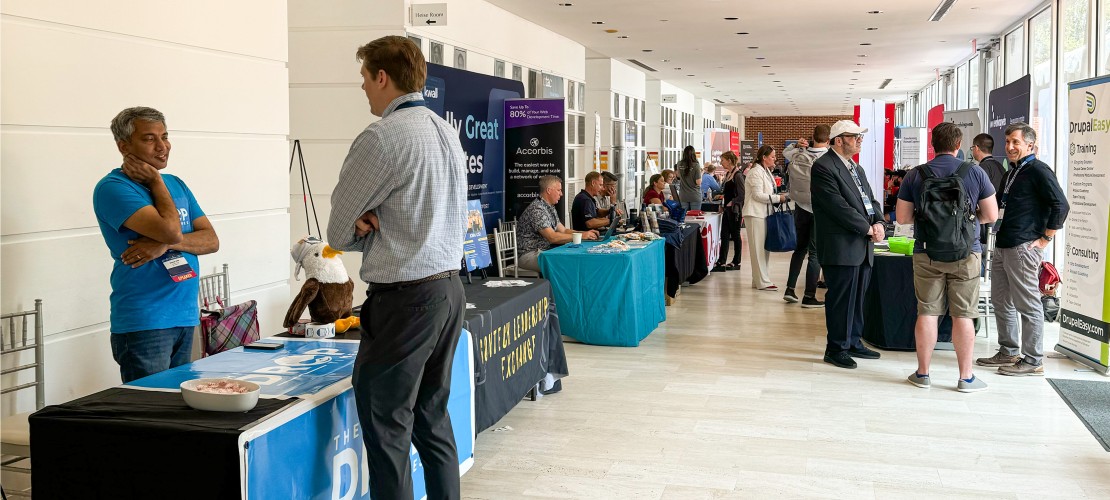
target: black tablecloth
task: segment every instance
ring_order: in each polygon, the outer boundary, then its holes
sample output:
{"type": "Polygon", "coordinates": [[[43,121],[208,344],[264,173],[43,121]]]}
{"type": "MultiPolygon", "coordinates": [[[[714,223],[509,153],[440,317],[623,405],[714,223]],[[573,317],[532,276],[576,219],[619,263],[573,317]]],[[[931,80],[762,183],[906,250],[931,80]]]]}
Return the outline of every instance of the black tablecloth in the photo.
{"type": "Polygon", "coordinates": [[[674,297],[680,285],[687,281],[693,284],[700,282],[709,272],[704,249],[704,244],[700,235],[700,227],[696,224],[689,224],[679,227],[681,243],[677,248],[669,241],[665,248],[665,262],[666,292],[668,296],[674,297]]]}
{"type": "MultiPolygon", "coordinates": [[[[908,256],[884,254],[876,254],[874,261],[874,265],[869,287],[865,296],[863,340],[879,348],[893,350],[914,350],[916,346],[914,331],[917,315],[917,303],[914,291],[912,258],[908,256]]],[[[938,342],[951,342],[952,321],[950,316],[946,315],[939,319],[938,342]]]]}
{"type": "Polygon", "coordinates": [[[186,406],[180,393],[113,388],[65,404],[48,406],[29,417],[33,463],[32,488],[35,498],[44,499],[199,499],[240,499],[240,463],[237,440],[242,430],[300,400],[261,399],[252,411],[239,413],[199,411],[186,406]]]}
{"type": "MultiPolygon", "coordinates": [[[[523,279],[531,284],[526,287],[487,287],[486,282],[507,280],[511,278],[491,278],[484,280],[475,277],[470,285],[463,281],[467,303],[474,304],[475,308],[466,310],[463,327],[473,335],[475,370],[475,433],[479,432],[493,425],[512,409],[531,389],[549,373],[557,379],[569,373],[550,284],[547,280],[532,278],[523,279]],[[502,358],[514,352],[516,348],[521,348],[521,355],[533,354],[527,362],[507,376],[502,373],[502,358]],[[534,307],[546,298],[546,309],[536,322],[532,317],[539,310],[534,307]],[[524,325],[533,327],[515,336],[517,325],[524,325]],[[507,331],[509,339],[497,337],[507,331]],[[535,344],[530,345],[532,334],[536,335],[535,344]],[[500,340],[507,340],[504,348],[500,340]]],[[[354,340],[361,340],[361,330],[353,328],[335,338],[354,340]]]]}
{"type": "Polygon", "coordinates": [[[558,379],[569,374],[550,282],[542,279],[529,278],[524,280],[532,284],[526,287],[489,287],[484,283],[504,280],[499,278],[491,278],[487,280],[475,279],[472,285],[464,283],[467,303],[477,306],[467,311],[463,326],[473,335],[475,348],[475,371],[476,433],[492,426],[520,402],[529,391],[549,373],[558,379]]]}

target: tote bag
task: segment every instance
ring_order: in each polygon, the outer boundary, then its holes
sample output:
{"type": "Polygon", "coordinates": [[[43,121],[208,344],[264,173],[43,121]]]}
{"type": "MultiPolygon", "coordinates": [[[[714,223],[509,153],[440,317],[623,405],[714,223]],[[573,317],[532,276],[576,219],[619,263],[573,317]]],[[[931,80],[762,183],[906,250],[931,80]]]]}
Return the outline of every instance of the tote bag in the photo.
{"type": "Polygon", "coordinates": [[[201,321],[202,337],[204,341],[204,356],[213,355],[243,345],[252,343],[260,338],[260,330],[257,315],[257,301],[251,300],[244,303],[213,311],[206,309],[201,310],[201,321]]]}
{"type": "Polygon", "coordinates": [[[771,203],[770,208],[771,212],[766,219],[766,238],[764,244],[765,250],[772,252],[787,252],[794,251],[797,243],[796,231],[792,212],[786,208],[786,203],[777,204],[771,203]]]}

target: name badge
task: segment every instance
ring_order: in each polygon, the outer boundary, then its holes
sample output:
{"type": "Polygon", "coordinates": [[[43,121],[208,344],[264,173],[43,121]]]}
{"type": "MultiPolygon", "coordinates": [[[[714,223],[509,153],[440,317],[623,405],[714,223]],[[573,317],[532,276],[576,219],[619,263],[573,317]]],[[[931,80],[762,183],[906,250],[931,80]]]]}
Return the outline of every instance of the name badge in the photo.
{"type": "Polygon", "coordinates": [[[181,282],[196,277],[197,275],[183,255],[178,251],[171,250],[166,252],[160,259],[161,262],[174,282],[181,282]]]}
{"type": "Polygon", "coordinates": [[[997,233],[1002,222],[1005,210],[1005,207],[999,209],[998,216],[991,228],[992,233],[997,233]]]}

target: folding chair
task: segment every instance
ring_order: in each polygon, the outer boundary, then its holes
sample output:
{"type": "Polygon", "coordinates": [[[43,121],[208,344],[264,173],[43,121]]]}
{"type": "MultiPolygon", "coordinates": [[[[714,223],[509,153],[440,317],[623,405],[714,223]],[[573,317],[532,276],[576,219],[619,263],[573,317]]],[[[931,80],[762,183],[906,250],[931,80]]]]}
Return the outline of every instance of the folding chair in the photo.
{"type": "MultiPolygon", "coordinates": [[[[42,299],[36,299],[33,310],[0,315],[0,375],[4,381],[0,394],[14,394],[11,401],[17,401],[21,391],[34,390],[36,411],[45,406],[43,328],[42,311],[42,299]],[[22,372],[33,372],[33,380],[25,381],[30,377],[19,377],[22,372]],[[33,324],[33,333],[29,334],[29,324],[33,324]],[[33,353],[33,361],[29,359],[28,352],[33,353]]],[[[0,423],[0,455],[4,456],[0,466],[3,471],[31,474],[30,466],[15,465],[30,459],[30,436],[28,418],[31,411],[3,417],[0,423]]],[[[29,497],[31,492],[27,490],[19,494],[29,497]]]]}

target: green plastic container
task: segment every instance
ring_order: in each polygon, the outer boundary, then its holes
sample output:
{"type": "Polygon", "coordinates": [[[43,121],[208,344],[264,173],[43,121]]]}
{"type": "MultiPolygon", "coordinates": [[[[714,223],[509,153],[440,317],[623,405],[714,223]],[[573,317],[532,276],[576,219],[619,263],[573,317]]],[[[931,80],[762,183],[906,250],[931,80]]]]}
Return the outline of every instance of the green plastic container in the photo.
{"type": "Polygon", "coordinates": [[[905,255],[913,255],[913,249],[915,240],[913,238],[899,237],[892,237],[888,239],[890,252],[905,255]]]}

